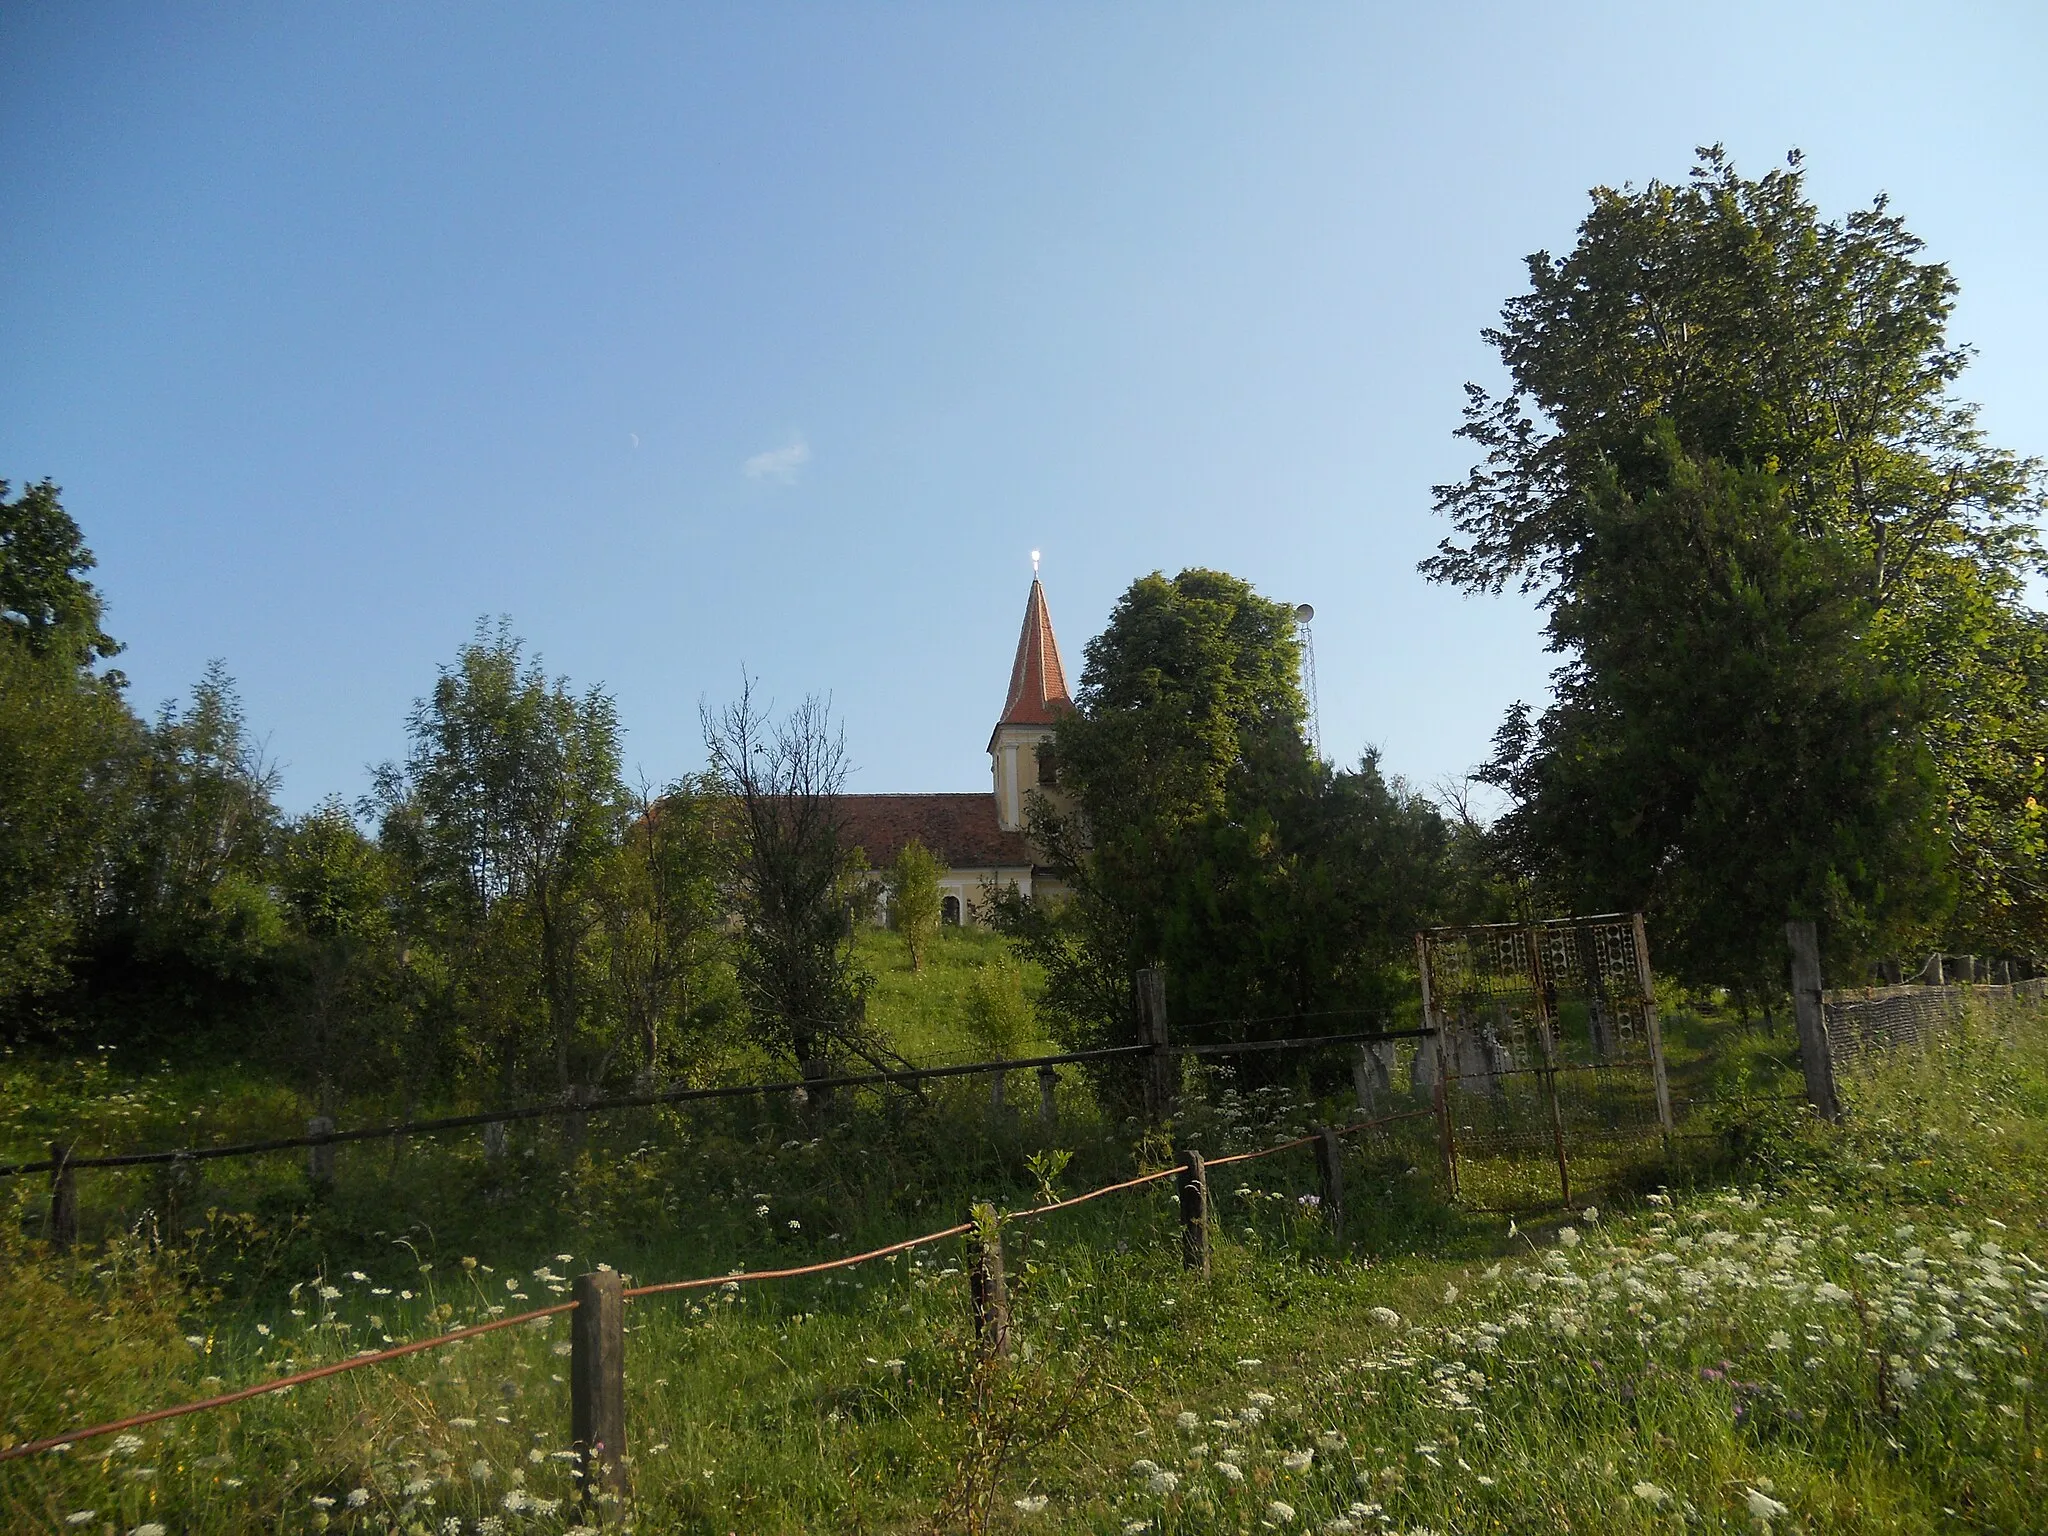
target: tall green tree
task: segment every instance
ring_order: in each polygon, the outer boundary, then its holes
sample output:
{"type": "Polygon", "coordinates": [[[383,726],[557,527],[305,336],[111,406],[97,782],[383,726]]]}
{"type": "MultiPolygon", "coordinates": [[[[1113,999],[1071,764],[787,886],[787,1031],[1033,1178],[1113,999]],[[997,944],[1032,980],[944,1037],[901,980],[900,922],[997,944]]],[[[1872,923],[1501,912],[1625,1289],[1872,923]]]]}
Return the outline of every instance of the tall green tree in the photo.
{"type": "MultiPolygon", "coordinates": [[[[1530,286],[1487,333],[1512,379],[1503,397],[1470,385],[1462,434],[1485,452],[1465,480],[1437,487],[1437,507],[1457,528],[1422,569],[1434,580],[1494,593],[1513,581],[1547,607],[1551,645],[1566,656],[1554,711],[1510,719],[1493,775],[1518,792],[1515,834],[1561,901],[1643,905],[1689,924],[1688,979],[1741,981],[1775,971],[1784,916],[1821,917],[1838,958],[1882,948],[1949,923],[1955,866],[1983,860],[1950,832],[1967,818],[1971,755],[1985,803],[2018,804],[2029,772],[2019,689],[1968,686],[1997,623],[2025,625],[2021,583],[2042,558],[2032,525],[2044,502],[2040,466],[1985,442],[1972,408],[1950,392],[1968,357],[1946,334],[1956,284],[1883,201],[1828,221],[1806,197],[1799,161],[1749,181],[1717,149],[1704,151],[1686,184],[1598,190],[1571,253],[1529,257],[1530,286]]],[[[2023,871],[1980,867],[1972,901],[2023,871]]]]}
{"type": "Polygon", "coordinates": [[[921,841],[913,837],[900,847],[888,875],[890,923],[904,938],[914,970],[920,970],[943,925],[938,860],[921,841]]]}
{"type": "Polygon", "coordinates": [[[636,1052],[639,1079],[650,1084],[663,1070],[687,1072],[690,1050],[730,1021],[735,1010],[723,891],[731,829],[728,802],[703,782],[693,779],[674,782],[658,798],[636,793],[629,822],[598,883],[606,1006],[621,1027],[614,1033],[615,1047],[636,1052]]]}
{"type": "Polygon", "coordinates": [[[1367,1017],[1389,1006],[1396,965],[1433,893],[1448,834],[1433,807],[1383,775],[1370,755],[1353,771],[1334,772],[1308,750],[1293,610],[1223,573],[1195,570],[1134,582],[1087,653],[1076,709],[1056,727],[1062,803],[1034,796],[1032,833],[1073,894],[1055,906],[1001,898],[999,917],[1048,974],[1038,1009],[1062,1038],[1078,1046],[1122,1042],[1134,1033],[1132,978],[1141,966],[1164,965],[1177,1036],[1239,1039],[1284,1032],[1299,1014],[1354,1008],[1367,1017]]]}
{"type": "Polygon", "coordinates": [[[118,838],[107,854],[88,944],[77,969],[70,1004],[104,1033],[188,1037],[195,1031],[231,1034],[254,1026],[277,1001],[288,921],[274,884],[283,820],[274,798],[279,776],[248,724],[235,683],[218,659],[208,665],[187,701],[167,701],[144,733],[132,765],[118,838]]]}
{"type": "Polygon", "coordinates": [[[824,700],[809,698],[778,721],[761,705],[749,681],[723,713],[703,715],[712,780],[728,800],[736,832],[728,899],[740,922],[738,973],[756,1039],[763,1047],[794,1060],[805,1077],[828,1076],[834,1049],[871,1052],[864,1025],[865,984],[853,961],[853,925],[844,890],[852,852],[842,837],[838,799],[847,773],[844,741],[824,700]]]}
{"type": "Polygon", "coordinates": [[[563,1093],[583,1085],[594,1065],[611,1059],[602,1041],[584,1039],[592,1001],[590,936],[600,917],[595,892],[602,868],[621,838],[630,805],[620,777],[618,720],[612,699],[599,688],[575,695],[564,679],[550,679],[502,620],[495,628],[482,624],[408,720],[413,749],[403,767],[388,764],[379,774],[374,804],[394,844],[402,842],[454,962],[465,974],[472,1015],[492,1042],[504,1091],[512,1090],[534,1043],[523,1027],[529,997],[546,1013],[545,1058],[555,1084],[563,1093]]]}
{"type": "Polygon", "coordinates": [[[401,1081],[415,1101],[422,1086],[408,1047],[409,1021],[400,1001],[389,860],[338,797],[330,797],[285,827],[275,877],[290,929],[287,993],[301,1024],[295,1065],[325,1114],[347,1093],[401,1081]]]}
{"type": "Polygon", "coordinates": [[[141,730],[121,697],[122,675],[98,667],[121,649],[101,628],[101,598],[85,575],[96,563],[54,485],[44,480],[10,499],[8,484],[0,481],[0,1009],[63,986],[80,929],[97,912],[103,860],[120,827],[141,730]]]}

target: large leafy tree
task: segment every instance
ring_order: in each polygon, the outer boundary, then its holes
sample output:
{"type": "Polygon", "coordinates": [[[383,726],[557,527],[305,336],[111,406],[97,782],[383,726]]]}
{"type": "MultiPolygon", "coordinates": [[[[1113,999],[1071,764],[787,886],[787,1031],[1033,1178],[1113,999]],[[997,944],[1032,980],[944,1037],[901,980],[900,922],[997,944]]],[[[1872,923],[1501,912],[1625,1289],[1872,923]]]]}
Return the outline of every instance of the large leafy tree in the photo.
{"type": "Polygon", "coordinates": [[[95,563],[79,529],[62,506],[57,486],[43,480],[10,499],[7,483],[0,481],[0,1007],[63,985],[81,924],[90,921],[97,904],[101,861],[120,824],[130,769],[142,733],[121,697],[122,677],[97,665],[121,649],[101,628],[101,598],[86,576],[95,563]]]}
{"type": "Polygon", "coordinates": [[[1562,901],[1644,906],[1688,924],[1684,968],[1693,980],[1754,980],[1775,969],[1776,929],[1786,914],[1825,918],[1836,953],[1868,952],[1939,928],[1959,887],[1964,925],[2025,910],[2026,850],[1984,842],[1968,826],[2025,805],[2039,726],[2024,670],[2001,660],[1999,636],[2036,632],[2020,601],[2043,495],[2038,465],[1985,442],[1972,408],[1950,392],[1968,357],[1946,334],[1956,284],[1883,201],[1828,221],[1806,197],[1799,163],[1746,180],[1717,149],[1705,151],[1685,184],[1597,190],[1572,252],[1529,257],[1530,286],[1487,333],[1512,379],[1502,397],[1470,385],[1462,433],[1486,455],[1463,481],[1437,487],[1437,506],[1457,528],[1423,568],[1433,579],[1493,593],[1514,582],[1546,604],[1551,645],[1565,656],[1554,710],[1511,717],[1493,773],[1519,796],[1505,831],[1562,901]]]}
{"type": "Polygon", "coordinates": [[[1140,966],[1164,965],[1177,1034],[1193,1038],[1246,1038],[1286,1032],[1299,1015],[1352,1007],[1370,1016],[1389,1003],[1391,970],[1431,897],[1447,834],[1434,808],[1383,776],[1370,755],[1354,771],[1332,772],[1306,745],[1294,612],[1225,573],[1189,569],[1170,579],[1156,573],[1134,583],[1088,651],[1076,709],[1056,729],[1061,799],[1036,798],[1031,827],[1073,893],[1057,906],[1004,900],[998,912],[1048,972],[1040,1013],[1075,1045],[1121,1041],[1132,1031],[1132,976],[1140,966]]]}
{"type": "Polygon", "coordinates": [[[599,688],[579,695],[525,656],[523,643],[502,623],[479,630],[411,713],[409,760],[380,770],[373,805],[394,853],[419,886],[409,905],[458,972],[473,1036],[497,1057],[502,1090],[512,1091],[533,1050],[525,1019],[536,1002],[547,1018],[546,1059],[558,1090],[576,1088],[612,1056],[604,1041],[586,1038],[594,1013],[591,936],[601,917],[596,894],[606,862],[618,845],[630,806],[619,769],[619,726],[613,700],[599,688]]]}

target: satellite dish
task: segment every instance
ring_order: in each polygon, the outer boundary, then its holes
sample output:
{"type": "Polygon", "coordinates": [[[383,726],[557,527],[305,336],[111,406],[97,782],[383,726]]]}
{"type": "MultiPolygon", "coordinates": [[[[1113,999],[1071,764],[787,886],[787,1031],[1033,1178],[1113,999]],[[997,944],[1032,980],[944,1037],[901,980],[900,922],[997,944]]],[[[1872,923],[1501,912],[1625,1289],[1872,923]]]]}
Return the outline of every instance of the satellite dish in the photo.
{"type": "Polygon", "coordinates": [[[1311,604],[1303,603],[1296,606],[1294,616],[1298,622],[1305,624],[1312,621],[1315,615],[1315,611],[1311,604]]]}

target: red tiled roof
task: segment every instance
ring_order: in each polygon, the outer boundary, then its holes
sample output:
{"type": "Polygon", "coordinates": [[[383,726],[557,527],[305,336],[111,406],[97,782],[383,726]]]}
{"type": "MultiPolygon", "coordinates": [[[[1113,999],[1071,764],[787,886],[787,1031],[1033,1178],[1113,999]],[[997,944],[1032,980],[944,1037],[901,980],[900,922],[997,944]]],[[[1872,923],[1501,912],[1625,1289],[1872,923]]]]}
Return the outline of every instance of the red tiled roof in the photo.
{"type": "Polygon", "coordinates": [[[1006,701],[998,726],[1013,724],[1053,725],[1061,712],[1073,708],[1041,583],[1034,578],[1029,595],[1006,701]]]}
{"type": "Polygon", "coordinates": [[[993,793],[843,794],[837,798],[844,842],[862,848],[872,869],[890,866],[902,846],[914,836],[929,848],[943,867],[976,869],[1031,867],[1035,862],[1023,834],[1001,830],[993,793]]]}

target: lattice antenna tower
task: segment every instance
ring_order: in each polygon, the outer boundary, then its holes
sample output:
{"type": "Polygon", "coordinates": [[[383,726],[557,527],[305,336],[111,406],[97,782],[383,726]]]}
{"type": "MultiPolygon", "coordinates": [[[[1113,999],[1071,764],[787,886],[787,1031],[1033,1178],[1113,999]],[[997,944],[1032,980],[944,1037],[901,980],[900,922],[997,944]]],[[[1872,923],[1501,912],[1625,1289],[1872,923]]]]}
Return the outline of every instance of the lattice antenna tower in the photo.
{"type": "Polygon", "coordinates": [[[1312,625],[1315,613],[1311,604],[1301,603],[1295,608],[1294,613],[1303,644],[1304,675],[1310,708],[1309,728],[1312,747],[1318,759],[1322,757],[1316,665],[1312,625]]]}

